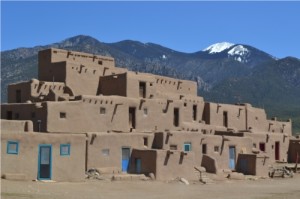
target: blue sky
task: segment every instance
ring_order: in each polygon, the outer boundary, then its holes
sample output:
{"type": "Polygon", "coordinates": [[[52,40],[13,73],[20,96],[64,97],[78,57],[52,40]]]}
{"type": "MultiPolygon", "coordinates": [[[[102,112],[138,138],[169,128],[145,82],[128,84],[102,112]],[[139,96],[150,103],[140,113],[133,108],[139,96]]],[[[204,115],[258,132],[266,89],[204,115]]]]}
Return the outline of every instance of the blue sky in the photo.
{"type": "Polygon", "coordinates": [[[183,52],[193,52],[201,50],[214,43],[226,41],[234,43],[249,44],[279,58],[287,56],[292,56],[300,58],[300,2],[5,2],[1,1],[1,51],[22,47],[30,47],[58,42],[69,37],[81,34],[92,36],[100,41],[109,43],[128,39],[159,44],[183,52]]]}

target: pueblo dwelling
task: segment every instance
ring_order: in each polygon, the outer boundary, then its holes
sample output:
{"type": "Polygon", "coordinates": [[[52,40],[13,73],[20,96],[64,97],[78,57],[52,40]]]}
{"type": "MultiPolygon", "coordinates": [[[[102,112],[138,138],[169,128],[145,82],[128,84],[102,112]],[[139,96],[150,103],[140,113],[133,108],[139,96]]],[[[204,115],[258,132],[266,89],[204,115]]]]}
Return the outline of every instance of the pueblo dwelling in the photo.
{"type": "Polygon", "coordinates": [[[183,177],[190,180],[197,180],[196,168],[204,167],[207,172],[218,174],[229,170],[251,175],[267,176],[269,167],[276,162],[298,162],[297,156],[300,151],[300,140],[292,136],[291,121],[279,121],[275,118],[268,120],[264,109],[256,108],[248,104],[225,104],[205,102],[203,98],[197,95],[197,86],[196,82],[143,73],[129,71],[124,68],[115,67],[114,58],[52,48],[38,52],[38,79],[8,85],[8,103],[1,104],[1,169],[2,177],[14,179],[39,180],[72,181],[84,180],[86,171],[95,167],[103,173],[120,174],[124,173],[154,175],[157,180],[168,180],[178,177],[183,177]]]}

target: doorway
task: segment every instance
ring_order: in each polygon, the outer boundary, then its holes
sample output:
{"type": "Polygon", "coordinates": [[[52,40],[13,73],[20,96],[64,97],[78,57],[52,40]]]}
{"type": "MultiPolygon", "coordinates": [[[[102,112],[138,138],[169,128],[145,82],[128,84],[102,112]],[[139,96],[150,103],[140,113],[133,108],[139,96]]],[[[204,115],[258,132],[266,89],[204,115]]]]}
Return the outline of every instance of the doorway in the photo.
{"type": "Polygon", "coordinates": [[[173,123],[174,126],[177,127],[179,126],[179,108],[174,108],[173,123]]]}
{"type": "Polygon", "coordinates": [[[129,167],[130,153],[130,148],[128,147],[122,147],[122,172],[127,172],[129,167]]]}
{"type": "Polygon", "coordinates": [[[275,142],[275,160],[280,160],[280,142],[275,142]]]}
{"type": "Polygon", "coordinates": [[[134,107],[130,107],[129,110],[129,126],[131,129],[135,129],[136,127],[136,116],[135,118],[136,114],[135,115],[136,111],[136,108],[134,107]]]}
{"type": "Polygon", "coordinates": [[[140,174],[141,172],[141,159],[140,158],[136,158],[135,161],[135,170],[137,174],[140,174]]]}
{"type": "Polygon", "coordinates": [[[235,165],[236,153],[235,155],[236,151],[235,146],[229,146],[229,167],[231,170],[235,170],[235,165]]]}
{"type": "Polygon", "coordinates": [[[38,167],[38,179],[41,180],[51,180],[52,170],[52,146],[50,145],[42,144],[44,145],[39,145],[39,150],[38,167]]]}

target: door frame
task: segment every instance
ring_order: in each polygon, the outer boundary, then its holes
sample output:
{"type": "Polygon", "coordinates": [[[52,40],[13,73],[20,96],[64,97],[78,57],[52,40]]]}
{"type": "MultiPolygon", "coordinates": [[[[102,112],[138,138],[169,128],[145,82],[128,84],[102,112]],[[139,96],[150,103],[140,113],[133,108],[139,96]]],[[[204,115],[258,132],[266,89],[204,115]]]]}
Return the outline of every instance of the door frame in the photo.
{"type": "Polygon", "coordinates": [[[51,180],[52,178],[52,144],[39,144],[38,149],[38,177],[37,175],[38,180],[51,180]],[[49,178],[41,178],[40,175],[40,168],[41,158],[40,151],[42,147],[50,147],[49,162],[50,167],[49,178]]]}

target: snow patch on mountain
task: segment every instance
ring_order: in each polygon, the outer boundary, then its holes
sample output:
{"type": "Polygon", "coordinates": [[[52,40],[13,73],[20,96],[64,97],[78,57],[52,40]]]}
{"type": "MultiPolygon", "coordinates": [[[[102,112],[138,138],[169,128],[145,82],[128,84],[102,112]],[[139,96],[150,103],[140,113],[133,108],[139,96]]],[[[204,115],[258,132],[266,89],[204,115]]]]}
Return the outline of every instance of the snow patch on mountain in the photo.
{"type": "Polygon", "coordinates": [[[238,45],[236,46],[229,51],[228,52],[229,55],[236,55],[243,56],[249,53],[249,50],[243,46],[242,45],[238,45]]]}
{"type": "Polygon", "coordinates": [[[247,63],[248,61],[248,59],[250,55],[250,51],[242,45],[238,45],[232,48],[232,49],[228,51],[228,57],[231,57],[235,60],[242,63],[247,63]]]}
{"type": "Polygon", "coordinates": [[[221,52],[229,48],[234,45],[235,45],[235,44],[227,42],[220,42],[222,43],[217,43],[210,46],[202,50],[204,51],[208,51],[210,53],[208,54],[213,54],[221,52]]]}

